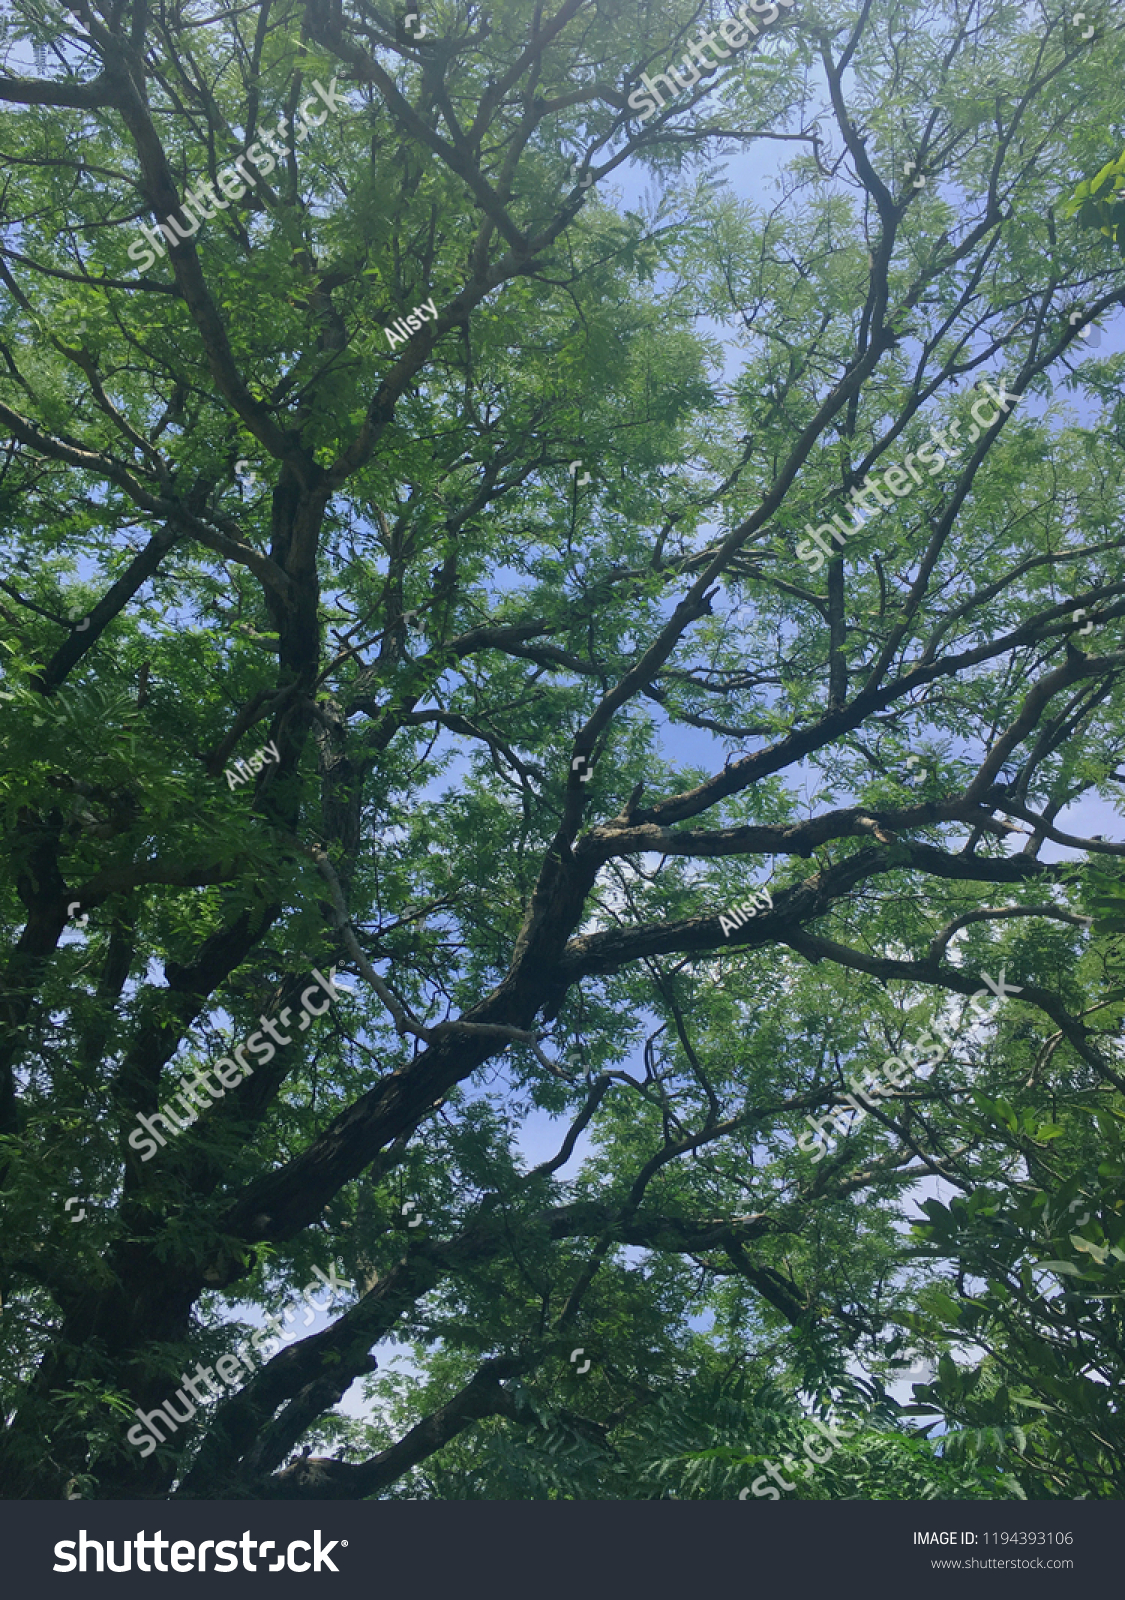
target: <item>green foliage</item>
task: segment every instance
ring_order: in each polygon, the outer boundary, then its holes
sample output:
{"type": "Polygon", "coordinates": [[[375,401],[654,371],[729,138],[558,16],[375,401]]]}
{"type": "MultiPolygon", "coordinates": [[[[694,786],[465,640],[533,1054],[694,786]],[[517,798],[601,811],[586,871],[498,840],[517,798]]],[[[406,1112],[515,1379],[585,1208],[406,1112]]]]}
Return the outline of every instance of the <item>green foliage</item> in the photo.
{"type": "Polygon", "coordinates": [[[1107,163],[1094,177],[1079,184],[1072,197],[1062,208],[1062,216],[1077,216],[1080,227],[1096,229],[1116,243],[1120,252],[1125,256],[1125,231],[1120,228],[1122,217],[1122,194],[1125,189],[1125,152],[1120,157],[1107,163]]]}
{"type": "Polygon", "coordinates": [[[0,636],[0,1296],[0,1492],[17,1496],[735,1498],[792,1456],[800,1499],[1119,1497],[1125,892],[1117,836],[1125,742],[1125,427],[1119,354],[1077,363],[1073,306],[1121,303],[1123,162],[1110,163],[1068,203],[1056,174],[1095,170],[1125,112],[1122,38],[1079,53],[1020,6],[905,0],[841,9],[801,0],[754,47],[643,123],[627,99],[707,19],[688,1],[601,0],[544,29],[523,0],[446,0],[415,43],[350,5],[109,7],[85,24],[49,0],[15,0],[0,21],[4,150],[0,636]],[[332,1261],[356,1288],[147,1456],[128,1437],[135,1411],[174,1395],[185,1369],[226,1356],[332,1261]],[[352,104],[294,143],[294,156],[144,269],[129,248],[181,199],[337,74],[352,104]],[[870,475],[911,460],[911,482],[813,573],[800,543],[870,475]],[[133,1139],[182,1083],[243,1051],[254,1070],[146,1157],[133,1139]],[[335,966],[352,990],[302,1026],[306,985],[335,966]],[[903,1062],[901,1083],[846,1120],[845,1095],[903,1062]],[[986,426],[976,381],[1015,386],[1019,407],[986,426]],[[807,1149],[807,1119],[838,1109],[845,1124],[819,1161],[807,1149]],[[812,1474],[805,1444],[832,1418],[851,1434],[812,1474]],[[432,296],[440,316],[394,347],[385,330],[432,296]],[[1001,972],[1013,988],[982,1023],[969,1000],[1001,972]],[[21,81],[15,50],[50,40],[47,74],[21,81]],[[236,788],[224,776],[271,742],[279,757],[236,788]],[[765,887],[757,914],[732,931],[719,918],[765,887]],[[288,1037],[268,1061],[252,1046],[270,1020],[288,1037]],[[916,1356],[937,1375],[900,1398],[916,1356]],[[809,108],[838,68],[836,110],[809,108]]]}
{"type": "MultiPolygon", "coordinates": [[[[1122,1491],[1125,1437],[1117,1398],[1125,1373],[1122,1307],[1125,1289],[1125,1115],[1118,1109],[1090,1107],[1067,1114],[1065,1127],[1032,1132],[1026,1144],[1042,1146],[1044,1131],[1063,1140],[1034,1164],[1043,1177],[1008,1189],[982,1189],[949,1202],[925,1201],[927,1221],[915,1230],[926,1258],[955,1263],[958,1297],[930,1285],[908,1325],[917,1332],[954,1341],[954,1349],[987,1352],[979,1365],[966,1367],[943,1355],[935,1384],[920,1387],[920,1399],[938,1409],[958,1432],[950,1440],[949,1454],[1005,1461],[1029,1498],[1071,1498],[1079,1484],[1083,1496],[1117,1498],[1122,1491]],[[1046,1173],[1070,1173],[1047,1186],[1046,1173]]],[[[989,1107],[995,1128],[1018,1132],[1001,1108],[989,1107]]]]}

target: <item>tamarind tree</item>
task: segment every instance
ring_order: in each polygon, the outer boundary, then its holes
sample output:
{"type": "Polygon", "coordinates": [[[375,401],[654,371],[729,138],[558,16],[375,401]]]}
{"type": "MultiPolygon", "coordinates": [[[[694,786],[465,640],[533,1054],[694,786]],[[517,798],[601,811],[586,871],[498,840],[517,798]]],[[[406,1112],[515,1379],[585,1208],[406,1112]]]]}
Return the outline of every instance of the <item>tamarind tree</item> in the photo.
{"type": "Polygon", "coordinates": [[[642,118],[630,98],[730,17],[710,0],[429,0],[407,19],[369,1],[9,0],[3,13],[0,281],[2,884],[0,1493],[10,1498],[734,1495],[806,1411],[847,1404],[868,1431],[800,1494],[1120,1495],[1123,1445],[1116,1390],[1082,1409],[1121,1328],[1112,1296],[1064,1318],[1080,1245],[1114,1282],[1123,1198],[1097,1131],[1125,1115],[1119,975],[1098,902],[1121,882],[1125,418],[1110,331],[1125,290],[1120,252],[1066,211],[1076,172],[1099,172],[1121,143],[1125,27],[997,0],[856,0],[743,7],[748,40],[642,118]],[[130,1429],[331,1265],[353,1287],[142,1451],[130,1429]],[[298,1005],[313,970],[352,988],[152,1153],[134,1136],[189,1078],[298,1005]],[[851,1083],[936,1025],[954,1046],[809,1153],[806,1121],[844,1107],[851,1083]],[[937,1451],[887,1390],[916,1347],[940,1363],[923,1403],[987,1448],[937,1451]],[[877,469],[891,489],[834,544],[831,520],[877,469]],[[1003,1251],[952,1203],[987,1193],[1003,1251]],[[986,973],[1009,987],[986,1025],[967,1009],[986,973]],[[1027,1365],[1045,1317],[1061,1352],[1056,1375],[1027,1365]],[[819,529],[824,557],[810,569],[797,547],[819,529]]]}

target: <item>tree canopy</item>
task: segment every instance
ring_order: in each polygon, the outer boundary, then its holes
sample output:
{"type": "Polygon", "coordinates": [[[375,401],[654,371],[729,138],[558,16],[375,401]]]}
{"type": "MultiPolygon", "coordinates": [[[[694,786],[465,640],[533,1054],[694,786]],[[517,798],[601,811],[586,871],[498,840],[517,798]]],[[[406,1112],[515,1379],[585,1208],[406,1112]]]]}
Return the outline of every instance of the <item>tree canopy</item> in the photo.
{"type": "Polygon", "coordinates": [[[364,1],[9,0],[2,12],[0,322],[3,969],[0,997],[1,1494],[9,1498],[736,1497],[796,1456],[814,1424],[848,1423],[851,1437],[785,1492],[807,1497],[1121,1497],[1125,1191],[1120,786],[1125,780],[1125,407],[1108,333],[1125,294],[1116,230],[1072,200],[1107,204],[1125,126],[1125,20],[1002,0],[752,0],[737,13],[693,0],[427,0],[406,16],[364,1]],[[291,1317],[307,1285],[327,1282],[320,1320],[291,1317]],[[922,1358],[929,1374],[905,1407],[890,1387],[922,1358]],[[168,1401],[181,1426],[137,1424],[168,1401]]]}

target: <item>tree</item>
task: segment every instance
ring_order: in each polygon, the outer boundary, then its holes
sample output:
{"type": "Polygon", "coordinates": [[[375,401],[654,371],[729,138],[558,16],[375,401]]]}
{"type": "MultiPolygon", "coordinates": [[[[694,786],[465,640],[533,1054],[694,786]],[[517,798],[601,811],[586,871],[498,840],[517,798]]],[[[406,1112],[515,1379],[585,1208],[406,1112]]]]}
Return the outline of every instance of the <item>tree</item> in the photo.
{"type": "MultiPolygon", "coordinates": [[[[980,1364],[959,1368],[950,1355],[943,1356],[935,1384],[920,1387],[921,1411],[938,1409],[955,1428],[946,1452],[955,1458],[977,1453],[1009,1465],[1027,1498],[1083,1497],[1120,1498],[1125,1462],[1125,1442],[1117,1398],[1123,1363],[1121,1297],[1123,1250],[1121,1112],[1098,1108],[1087,1131],[1085,1160],[1071,1158],[1063,1170],[1097,1174],[1079,1190],[1073,1178],[1052,1192],[1026,1180],[1002,1191],[984,1189],[953,1199],[948,1209],[933,1199],[925,1203],[930,1220],[920,1228],[926,1253],[957,1261],[960,1295],[931,1285],[926,1317],[910,1318],[913,1325],[988,1352],[980,1364]]],[[[1065,1136],[1062,1127],[1020,1125],[1011,1107],[1001,1102],[981,1109],[1015,1146],[1023,1145],[1030,1169],[1061,1166],[1055,1142],[1065,1136]]]]}
{"type": "MultiPolygon", "coordinates": [[[[742,41],[694,6],[563,0],[556,10],[452,0],[403,24],[364,0],[235,8],[14,0],[6,40],[48,49],[46,78],[6,72],[1,418],[5,432],[4,984],[1,1109],[4,1495],[347,1497],[405,1493],[727,1493],[745,1485],[746,1418],[864,1403],[872,1434],[823,1481],[882,1494],[904,1452],[966,1493],[1014,1492],[997,1461],[966,1477],[898,1422],[882,1387],[932,1286],[902,1237],[920,1182],[1016,1193],[1018,1158],[973,1097],[1004,1102],[1033,1129],[1121,1108],[1120,1001],[1098,995],[1104,945],[1060,849],[1111,862],[1125,846],[1073,832],[1063,813],[1121,782],[1122,452],[1116,357],[1076,366],[1082,331],[1125,295],[1118,257],[1068,221],[1058,173],[1094,167],[1097,130],[1121,120],[1120,26],[1089,51],[1071,28],[996,2],[743,9],[742,41]],[[952,1042],[813,1160],[805,1118],[844,1107],[849,1084],[938,1027],[952,1042]],[[329,1267],[349,1284],[318,1328],[244,1344],[237,1303],[286,1312],[329,1267]],[[740,197],[717,164],[747,150],[777,157],[777,201],[740,197]],[[523,1159],[520,1129],[545,1113],[559,1124],[553,1155],[523,1159]],[[372,1377],[381,1344],[411,1342],[419,1375],[372,1377]],[[358,1378],[382,1408],[364,1423],[334,1410],[358,1378]],[[135,1420],[169,1399],[184,1420],[164,1438],[135,1420]],[[1002,997],[983,1026],[967,1004],[992,986],[1002,997]],[[699,1451],[739,1446],[717,1477],[699,1451]],[[1097,414],[1067,415],[1059,380],[1097,414]]],[[[964,1334],[931,1315],[919,1335],[947,1356],[964,1334]]]]}
{"type": "Polygon", "coordinates": [[[1064,210],[1064,215],[1076,215],[1081,226],[1095,228],[1115,242],[1120,250],[1125,253],[1120,226],[1120,195],[1125,186],[1125,153],[1115,160],[1108,163],[1091,179],[1082,181],[1064,210]]]}

